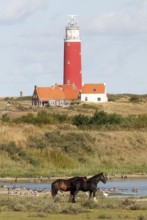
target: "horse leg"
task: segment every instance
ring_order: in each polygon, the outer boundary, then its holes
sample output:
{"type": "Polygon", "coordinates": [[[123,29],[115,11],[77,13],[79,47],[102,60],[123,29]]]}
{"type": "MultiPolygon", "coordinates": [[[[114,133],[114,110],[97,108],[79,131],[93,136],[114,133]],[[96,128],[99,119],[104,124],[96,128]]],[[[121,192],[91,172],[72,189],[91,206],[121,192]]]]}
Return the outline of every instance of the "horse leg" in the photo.
{"type": "Polygon", "coordinates": [[[71,191],[70,192],[69,202],[72,202],[73,198],[73,195],[71,191]]]}
{"type": "Polygon", "coordinates": [[[95,202],[98,202],[96,196],[96,191],[93,191],[93,198],[95,202]]]}
{"type": "Polygon", "coordinates": [[[71,197],[69,198],[71,198],[70,202],[75,203],[76,203],[76,202],[75,198],[77,194],[79,191],[80,190],[74,190],[76,191],[71,191],[71,197]]]}
{"type": "Polygon", "coordinates": [[[92,195],[92,191],[89,191],[89,200],[90,200],[92,195]]]}

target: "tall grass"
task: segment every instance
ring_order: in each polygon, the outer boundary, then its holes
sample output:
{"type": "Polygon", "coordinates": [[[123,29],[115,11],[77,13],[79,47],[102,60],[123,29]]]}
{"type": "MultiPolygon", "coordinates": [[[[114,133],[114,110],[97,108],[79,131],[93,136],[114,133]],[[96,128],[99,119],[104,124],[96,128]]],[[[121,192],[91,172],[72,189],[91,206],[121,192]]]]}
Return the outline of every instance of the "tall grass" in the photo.
{"type": "Polygon", "coordinates": [[[76,107],[73,107],[72,110],[58,109],[45,109],[41,111],[21,114],[19,113],[14,115],[9,112],[1,114],[0,124],[1,128],[0,133],[0,176],[34,176],[81,175],[91,175],[102,171],[113,174],[118,173],[139,173],[146,172],[147,168],[146,158],[147,150],[146,148],[147,144],[146,127],[147,129],[147,114],[128,115],[126,116],[115,113],[108,113],[102,109],[107,105],[91,105],[86,104],[76,107]],[[85,112],[80,114],[79,112],[85,112]]]}
{"type": "MultiPolygon", "coordinates": [[[[66,130],[62,131],[58,129],[52,129],[45,127],[43,127],[32,130],[32,135],[30,132],[31,127],[21,128],[22,138],[22,142],[20,136],[18,142],[12,141],[13,137],[11,139],[5,140],[2,138],[4,142],[0,144],[0,176],[8,176],[6,175],[14,176],[48,176],[91,175],[102,171],[113,174],[122,173],[144,173],[147,169],[146,157],[147,151],[146,147],[147,145],[147,141],[146,132],[140,131],[117,131],[113,132],[109,131],[106,132],[102,131],[92,131],[66,130]]],[[[18,125],[15,126],[12,135],[16,135],[14,132],[18,125]]]]}

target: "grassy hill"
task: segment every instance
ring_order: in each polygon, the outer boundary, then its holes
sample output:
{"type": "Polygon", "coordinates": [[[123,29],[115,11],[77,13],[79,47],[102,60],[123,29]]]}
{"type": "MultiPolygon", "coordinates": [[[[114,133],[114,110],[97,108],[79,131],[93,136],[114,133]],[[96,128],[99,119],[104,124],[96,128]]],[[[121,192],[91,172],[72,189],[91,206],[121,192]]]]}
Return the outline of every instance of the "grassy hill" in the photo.
{"type": "Polygon", "coordinates": [[[87,175],[91,175],[100,171],[104,171],[111,175],[117,174],[140,173],[147,173],[147,163],[146,159],[147,151],[147,95],[140,96],[136,95],[122,94],[124,95],[109,95],[109,102],[101,104],[81,104],[77,106],[73,106],[68,108],[46,108],[42,110],[36,107],[32,107],[30,98],[25,98],[21,99],[17,98],[6,98],[0,100],[0,176],[12,176],[16,177],[41,176],[49,177],[54,176],[87,175]],[[79,123],[79,117],[88,118],[88,123],[83,125],[78,126],[73,123],[76,115],[79,123]],[[103,119],[102,124],[98,121],[99,113],[103,113],[103,119]],[[116,119],[116,124],[113,123],[116,119]]]}

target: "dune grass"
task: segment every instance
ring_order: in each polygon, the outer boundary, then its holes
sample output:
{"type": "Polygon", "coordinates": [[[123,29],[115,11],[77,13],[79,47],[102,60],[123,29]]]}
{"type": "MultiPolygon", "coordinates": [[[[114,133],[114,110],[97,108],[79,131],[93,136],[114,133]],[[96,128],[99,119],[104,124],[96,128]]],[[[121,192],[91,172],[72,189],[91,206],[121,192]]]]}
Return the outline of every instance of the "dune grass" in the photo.
{"type": "Polygon", "coordinates": [[[76,218],[77,220],[86,219],[132,219],[145,220],[147,216],[147,203],[141,201],[139,202],[134,199],[114,199],[104,198],[98,197],[98,203],[94,203],[93,200],[89,201],[85,196],[83,192],[79,194],[79,199],[76,204],[67,203],[68,196],[63,197],[54,202],[50,195],[41,197],[35,197],[14,196],[8,197],[0,195],[0,219],[7,220],[11,219],[12,220],[25,219],[25,220],[29,219],[33,220],[37,218],[38,219],[50,219],[54,220],[59,219],[65,219],[72,220],[76,218]]]}
{"type": "Polygon", "coordinates": [[[37,127],[30,125],[20,126],[14,123],[13,127],[5,124],[0,136],[1,141],[0,146],[0,176],[48,176],[81,175],[91,175],[100,171],[108,172],[108,174],[127,173],[143,173],[147,172],[147,164],[146,160],[147,150],[147,140],[146,131],[101,131],[84,131],[77,129],[62,130],[57,127],[53,128],[49,126],[41,127],[37,127]]]}
{"type": "Polygon", "coordinates": [[[146,96],[137,97],[127,95],[119,95],[117,97],[109,96],[115,101],[101,104],[82,104],[68,108],[47,108],[42,111],[36,107],[31,106],[30,100],[23,100],[15,99],[11,100],[11,104],[7,106],[7,100],[0,100],[0,172],[0,176],[26,177],[35,176],[43,176],[47,177],[58,176],[92,175],[101,171],[111,174],[147,173],[147,164],[146,157],[147,153],[146,116],[146,111],[147,107],[146,96]],[[90,118],[92,124],[95,120],[99,120],[103,117],[104,122],[113,122],[112,124],[99,126],[91,124],[86,125],[86,128],[82,129],[78,126],[73,125],[73,117],[83,114],[90,118]],[[135,125],[131,115],[140,123],[135,125]],[[112,125],[115,123],[119,123],[122,120],[121,124],[112,125]],[[125,127],[123,118],[125,118],[125,127]]]}

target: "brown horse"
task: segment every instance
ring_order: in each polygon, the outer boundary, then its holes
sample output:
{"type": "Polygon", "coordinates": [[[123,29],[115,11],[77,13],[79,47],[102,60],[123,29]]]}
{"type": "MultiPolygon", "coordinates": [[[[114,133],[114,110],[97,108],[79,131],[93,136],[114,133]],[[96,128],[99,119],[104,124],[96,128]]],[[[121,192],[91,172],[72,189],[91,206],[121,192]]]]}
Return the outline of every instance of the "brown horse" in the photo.
{"type": "MultiPolygon", "coordinates": [[[[55,198],[56,194],[57,196],[58,191],[71,191],[71,187],[73,183],[77,180],[81,180],[86,181],[87,179],[87,177],[86,176],[82,177],[77,176],[77,177],[70,178],[66,179],[58,179],[54,181],[51,185],[51,193],[53,198],[55,198]]],[[[71,200],[71,195],[69,200],[70,202],[71,200]]]]}

